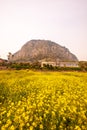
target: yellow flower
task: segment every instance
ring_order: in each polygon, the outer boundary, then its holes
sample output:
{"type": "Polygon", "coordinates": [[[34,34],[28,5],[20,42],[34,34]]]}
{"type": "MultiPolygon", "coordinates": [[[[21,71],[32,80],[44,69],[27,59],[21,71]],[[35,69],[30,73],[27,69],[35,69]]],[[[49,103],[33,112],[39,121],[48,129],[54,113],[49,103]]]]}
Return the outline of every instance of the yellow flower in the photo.
{"type": "MultiPolygon", "coordinates": [[[[86,108],[87,100],[87,73],[75,72],[36,72],[30,71],[23,70],[19,71],[0,71],[0,84],[3,83],[3,91],[5,95],[8,95],[8,101],[7,98],[5,102],[0,104],[0,130],[13,130],[17,129],[24,130],[22,129],[34,130],[38,125],[40,130],[44,129],[44,123],[48,121],[48,126],[47,126],[49,130],[55,130],[58,123],[60,123],[59,129],[66,129],[68,128],[64,128],[65,124],[65,123],[69,123],[74,121],[75,123],[70,125],[70,129],[73,130],[79,130],[83,129],[86,130],[87,118],[87,112],[86,108]],[[75,120],[78,115],[78,120],[75,122],[75,120]],[[11,93],[9,97],[9,92],[11,93]]],[[[1,99],[5,99],[4,98],[1,92],[1,99]]]]}
{"type": "Polygon", "coordinates": [[[44,112],[44,118],[46,118],[46,114],[44,112]]]}
{"type": "Polygon", "coordinates": [[[33,121],[32,126],[36,127],[38,125],[34,122],[33,121]]]}
{"type": "Polygon", "coordinates": [[[4,125],[3,127],[2,125],[1,130],[6,130],[7,128],[6,129],[4,125]]]}
{"type": "Polygon", "coordinates": [[[13,125],[9,127],[9,130],[15,130],[15,127],[13,125]]]}
{"type": "Polygon", "coordinates": [[[39,120],[42,121],[42,117],[40,115],[39,120]]]}
{"type": "Polygon", "coordinates": [[[16,105],[20,106],[21,105],[21,101],[18,101],[18,104],[16,105]]]}
{"type": "Polygon", "coordinates": [[[24,124],[25,125],[22,121],[19,126],[20,129],[23,129],[24,124]]]}
{"type": "Polygon", "coordinates": [[[56,112],[52,111],[52,116],[55,116],[55,113],[56,112]]]}
{"type": "Polygon", "coordinates": [[[26,117],[26,113],[24,112],[23,111],[22,117],[26,118],[24,117],[26,117]]]}
{"type": "Polygon", "coordinates": [[[11,106],[14,106],[14,102],[11,102],[11,106]]]}
{"type": "Polygon", "coordinates": [[[2,121],[0,121],[0,124],[2,124],[2,121]]]}
{"type": "Polygon", "coordinates": [[[77,127],[76,125],[75,130],[81,130],[81,129],[78,125],[77,127]]]}
{"type": "Polygon", "coordinates": [[[28,122],[29,116],[25,116],[24,120],[25,118],[25,122],[28,122]]]}
{"type": "Polygon", "coordinates": [[[82,129],[85,130],[86,130],[86,127],[82,125],[82,129]]]}
{"type": "Polygon", "coordinates": [[[11,114],[10,110],[7,114],[7,116],[8,118],[11,114]]]}
{"type": "Polygon", "coordinates": [[[33,117],[30,117],[29,121],[32,122],[33,121],[33,117]]]}
{"type": "Polygon", "coordinates": [[[34,127],[32,126],[30,126],[29,130],[34,130],[34,127]]]}
{"type": "Polygon", "coordinates": [[[43,126],[44,125],[40,124],[40,129],[43,129],[43,126]]]}
{"type": "Polygon", "coordinates": [[[8,126],[12,124],[12,122],[9,118],[7,121],[8,122],[6,122],[8,126]]]}
{"type": "Polygon", "coordinates": [[[27,122],[27,126],[30,126],[29,122],[28,124],[27,122]]]}

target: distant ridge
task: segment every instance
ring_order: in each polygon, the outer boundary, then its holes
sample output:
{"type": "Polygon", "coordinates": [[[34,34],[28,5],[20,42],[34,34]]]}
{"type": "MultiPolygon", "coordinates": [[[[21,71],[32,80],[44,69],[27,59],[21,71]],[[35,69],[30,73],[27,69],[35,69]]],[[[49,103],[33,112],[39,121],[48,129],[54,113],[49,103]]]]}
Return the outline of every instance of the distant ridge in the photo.
{"type": "Polygon", "coordinates": [[[44,61],[57,61],[55,62],[60,61],[78,61],[77,57],[69,51],[69,49],[49,40],[33,40],[29,41],[25,44],[23,45],[21,49],[12,55],[10,52],[8,57],[9,61],[14,62],[32,62],[41,61],[39,62],[44,61]]]}

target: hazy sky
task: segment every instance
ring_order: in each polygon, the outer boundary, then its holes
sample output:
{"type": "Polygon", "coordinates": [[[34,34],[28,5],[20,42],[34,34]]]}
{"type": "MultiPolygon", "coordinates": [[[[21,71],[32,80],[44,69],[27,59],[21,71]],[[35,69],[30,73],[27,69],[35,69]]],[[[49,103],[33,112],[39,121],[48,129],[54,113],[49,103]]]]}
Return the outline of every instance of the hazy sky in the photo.
{"type": "Polygon", "coordinates": [[[61,45],[66,47],[73,53],[77,56],[79,60],[87,60],[87,0],[0,0],[0,57],[5,58],[7,58],[8,52],[12,52],[13,53],[19,50],[22,46],[24,44],[28,41],[32,39],[41,39],[50,40],[56,42],[61,45]]]}

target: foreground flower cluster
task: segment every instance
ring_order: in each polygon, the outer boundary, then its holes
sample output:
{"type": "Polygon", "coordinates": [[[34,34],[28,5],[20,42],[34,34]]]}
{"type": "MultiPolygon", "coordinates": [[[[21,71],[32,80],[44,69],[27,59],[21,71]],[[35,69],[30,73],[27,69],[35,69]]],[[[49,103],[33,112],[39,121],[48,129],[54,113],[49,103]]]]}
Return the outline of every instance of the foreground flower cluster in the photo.
{"type": "Polygon", "coordinates": [[[24,70],[20,70],[22,71],[0,71],[0,129],[3,130],[87,130],[87,73],[69,72],[36,72],[24,70]]]}

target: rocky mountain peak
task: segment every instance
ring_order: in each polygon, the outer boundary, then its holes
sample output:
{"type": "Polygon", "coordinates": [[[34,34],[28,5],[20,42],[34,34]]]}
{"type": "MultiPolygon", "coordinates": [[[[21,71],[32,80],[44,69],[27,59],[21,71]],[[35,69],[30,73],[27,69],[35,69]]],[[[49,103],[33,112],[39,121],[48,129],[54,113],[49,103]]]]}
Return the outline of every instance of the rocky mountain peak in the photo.
{"type": "Polygon", "coordinates": [[[32,62],[41,61],[39,62],[44,61],[78,61],[77,57],[68,50],[70,49],[67,49],[67,48],[60,45],[54,42],[47,40],[32,40],[30,41],[29,41],[22,46],[20,50],[12,55],[9,56],[9,61],[14,62],[32,62]]]}

